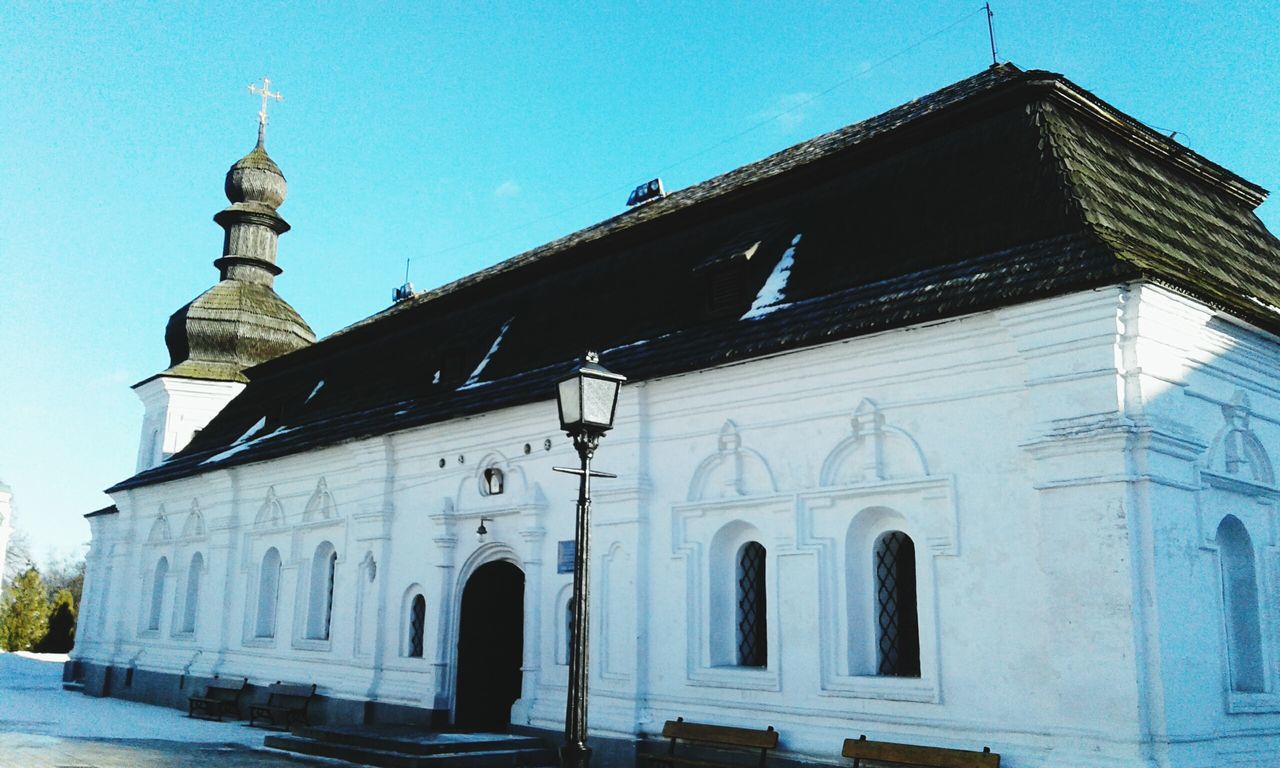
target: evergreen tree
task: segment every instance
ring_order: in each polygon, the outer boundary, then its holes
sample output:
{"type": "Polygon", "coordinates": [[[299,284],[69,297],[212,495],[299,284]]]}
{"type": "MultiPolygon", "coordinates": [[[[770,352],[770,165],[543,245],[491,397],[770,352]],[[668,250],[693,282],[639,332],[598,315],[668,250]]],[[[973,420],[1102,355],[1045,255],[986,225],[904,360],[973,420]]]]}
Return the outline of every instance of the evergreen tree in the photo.
{"type": "Polygon", "coordinates": [[[67,653],[73,648],[76,625],[76,612],[74,596],[69,589],[59,589],[54,599],[47,626],[47,632],[35,647],[36,651],[51,653],[67,653]]]}
{"type": "Polygon", "coordinates": [[[7,651],[29,650],[46,636],[51,607],[45,586],[38,571],[33,566],[8,585],[3,606],[0,610],[0,647],[7,651]]]}
{"type": "Polygon", "coordinates": [[[83,557],[65,557],[63,558],[50,558],[41,570],[41,576],[46,585],[51,600],[55,602],[57,593],[62,590],[69,590],[72,595],[72,603],[73,611],[78,611],[83,585],[86,564],[83,557]]]}

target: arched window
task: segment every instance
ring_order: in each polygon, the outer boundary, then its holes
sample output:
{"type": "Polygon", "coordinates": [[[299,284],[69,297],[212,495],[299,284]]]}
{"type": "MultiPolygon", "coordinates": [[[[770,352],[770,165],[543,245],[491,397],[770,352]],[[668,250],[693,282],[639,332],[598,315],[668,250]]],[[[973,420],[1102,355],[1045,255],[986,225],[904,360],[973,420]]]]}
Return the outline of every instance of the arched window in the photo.
{"type": "Polygon", "coordinates": [[[194,633],[195,629],[199,599],[201,574],[204,566],[202,554],[197,552],[191,559],[187,577],[181,631],[185,633],[194,633]]]}
{"type": "Polygon", "coordinates": [[[877,538],[873,558],[876,604],[875,609],[877,633],[877,674],[883,676],[920,677],[920,657],[915,550],[913,540],[902,531],[890,531],[877,538]]]}
{"type": "Polygon", "coordinates": [[[335,582],[337,554],[332,544],[324,541],[317,549],[313,557],[310,576],[310,588],[306,638],[318,640],[330,640],[330,634],[333,602],[333,591],[335,582]]]}
{"type": "Polygon", "coordinates": [[[257,610],[254,636],[258,638],[274,638],[276,629],[276,621],[281,565],[280,555],[276,547],[270,547],[265,554],[260,567],[257,601],[257,610]]]}
{"type": "Polygon", "coordinates": [[[1261,639],[1255,562],[1251,539],[1242,522],[1234,516],[1228,515],[1220,522],[1216,537],[1219,547],[1225,623],[1232,690],[1243,692],[1261,692],[1265,690],[1261,648],[1261,639]]]}
{"type": "Polygon", "coordinates": [[[418,594],[413,599],[411,605],[408,624],[408,634],[407,653],[409,657],[421,658],[424,654],[424,638],[426,606],[424,595],[418,594]]]}
{"type": "Polygon", "coordinates": [[[765,564],[766,549],[757,541],[748,541],[738,549],[736,576],[736,629],[737,665],[747,667],[767,667],[767,636],[765,564]]]}
{"type": "Polygon", "coordinates": [[[153,430],[150,438],[147,462],[146,467],[153,467],[159,464],[162,458],[161,430],[157,428],[153,430]]]}
{"type": "Polygon", "coordinates": [[[151,600],[149,618],[147,627],[150,631],[160,629],[165,583],[169,564],[166,557],[161,557],[157,563],[153,572],[151,600]]]}

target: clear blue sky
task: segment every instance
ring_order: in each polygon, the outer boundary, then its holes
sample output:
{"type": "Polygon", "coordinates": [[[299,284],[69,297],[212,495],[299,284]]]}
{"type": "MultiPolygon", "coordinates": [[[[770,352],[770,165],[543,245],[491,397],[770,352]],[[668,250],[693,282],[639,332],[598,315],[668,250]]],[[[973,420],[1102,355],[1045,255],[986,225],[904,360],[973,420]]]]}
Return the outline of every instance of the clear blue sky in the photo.
{"type": "MultiPolygon", "coordinates": [[[[621,211],[629,188],[658,174],[670,189],[684,187],[827,130],[861,119],[974,73],[989,63],[985,22],[976,2],[683,3],[679,2],[325,4],[289,3],[14,3],[0,10],[0,479],[11,485],[37,557],[68,553],[89,538],[82,514],[109,502],[100,490],[133,472],[142,410],[129,385],[167,367],[163,330],[168,315],[214,283],[222,233],[210,217],[226,204],[221,185],[227,167],[254,146],[257,104],[245,86],[266,74],[286,97],[273,108],[267,146],[290,182],[282,212],[295,229],[281,238],[279,291],[323,335],[387,306],[409,257],[416,287],[432,287],[621,211]],[[750,126],[817,95],[816,99],[739,137],[750,126]]],[[[998,2],[994,4],[1000,56],[1023,67],[1057,70],[1139,119],[1177,133],[1187,145],[1266,188],[1278,186],[1280,150],[1275,138],[1280,108],[1280,4],[1234,0],[1174,3],[998,2]]],[[[1280,227],[1279,204],[1269,200],[1258,211],[1274,232],[1280,227]]]]}

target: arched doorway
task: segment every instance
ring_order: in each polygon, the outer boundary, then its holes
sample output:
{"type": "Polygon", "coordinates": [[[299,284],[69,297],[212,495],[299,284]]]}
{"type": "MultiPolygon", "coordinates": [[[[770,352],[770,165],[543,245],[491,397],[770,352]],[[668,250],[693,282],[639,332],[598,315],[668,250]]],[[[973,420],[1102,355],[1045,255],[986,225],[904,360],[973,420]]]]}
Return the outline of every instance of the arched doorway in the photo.
{"type": "Polygon", "coordinates": [[[520,568],[508,561],[494,561],[479,567],[468,580],[462,594],[458,639],[456,691],[454,722],[458,728],[472,730],[505,731],[509,723],[511,705],[520,697],[522,684],[524,575],[520,568]]]}

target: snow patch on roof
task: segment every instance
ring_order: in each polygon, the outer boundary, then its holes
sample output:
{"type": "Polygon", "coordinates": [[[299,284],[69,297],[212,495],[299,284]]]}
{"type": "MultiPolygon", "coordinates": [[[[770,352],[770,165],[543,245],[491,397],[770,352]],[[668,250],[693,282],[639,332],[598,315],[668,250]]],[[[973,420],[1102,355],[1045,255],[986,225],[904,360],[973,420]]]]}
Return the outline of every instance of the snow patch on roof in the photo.
{"type": "Polygon", "coordinates": [[[245,441],[244,438],[252,434],[265,424],[265,417],[252,429],[225,450],[201,461],[201,465],[216,463],[235,455],[273,437],[293,431],[292,427],[281,427],[265,435],[245,441]]]}
{"type": "Polygon", "coordinates": [[[675,332],[668,332],[652,339],[641,339],[619,345],[601,350],[600,354],[603,355],[614,353],[643,346],[652,342],[661,341],[675,335],[675,332]]]}
{"type": "Polygon", "coordinates": [[[325,380],[321,379],[315,386],[311,392],[307,397],[304,402],[304,404],[309,403],[322,388],[325,384],[325,380]]]}
{"type": "Polygon", "coordinates": [[[1267,302],[1255,296],[1249,296],[1248,298],[1256,304],[1276,314],[1280,314],[1280,308],[1273,304],[1267,302]]]}
{"type": "Polygon", "coordinates": [[[759,291],[751,307],[741,318],[743,320],[754,319],[765,316],[785,305],[784,294],[793,264],[796,249],[803,236],[797,233],[792,240],[790,246],[784,251],[777,264],[759,291]]]}
{"type": "Polygon", "coordinates": [[[467,389],[480,384],[480,377],[494,355],[497,351],[503,338],[514,318],[511,318],[502,325],[496,337],[488,351],[463,385],[458,389],[467,389]]]}
{"type": "Polygon", "coordinates": [[[257,421],[257,422],[238,438],[233,443],[233,445],[238,445],[243,443],[265,427],[266,421],[266,417],[264,416],[257,421]]]}

